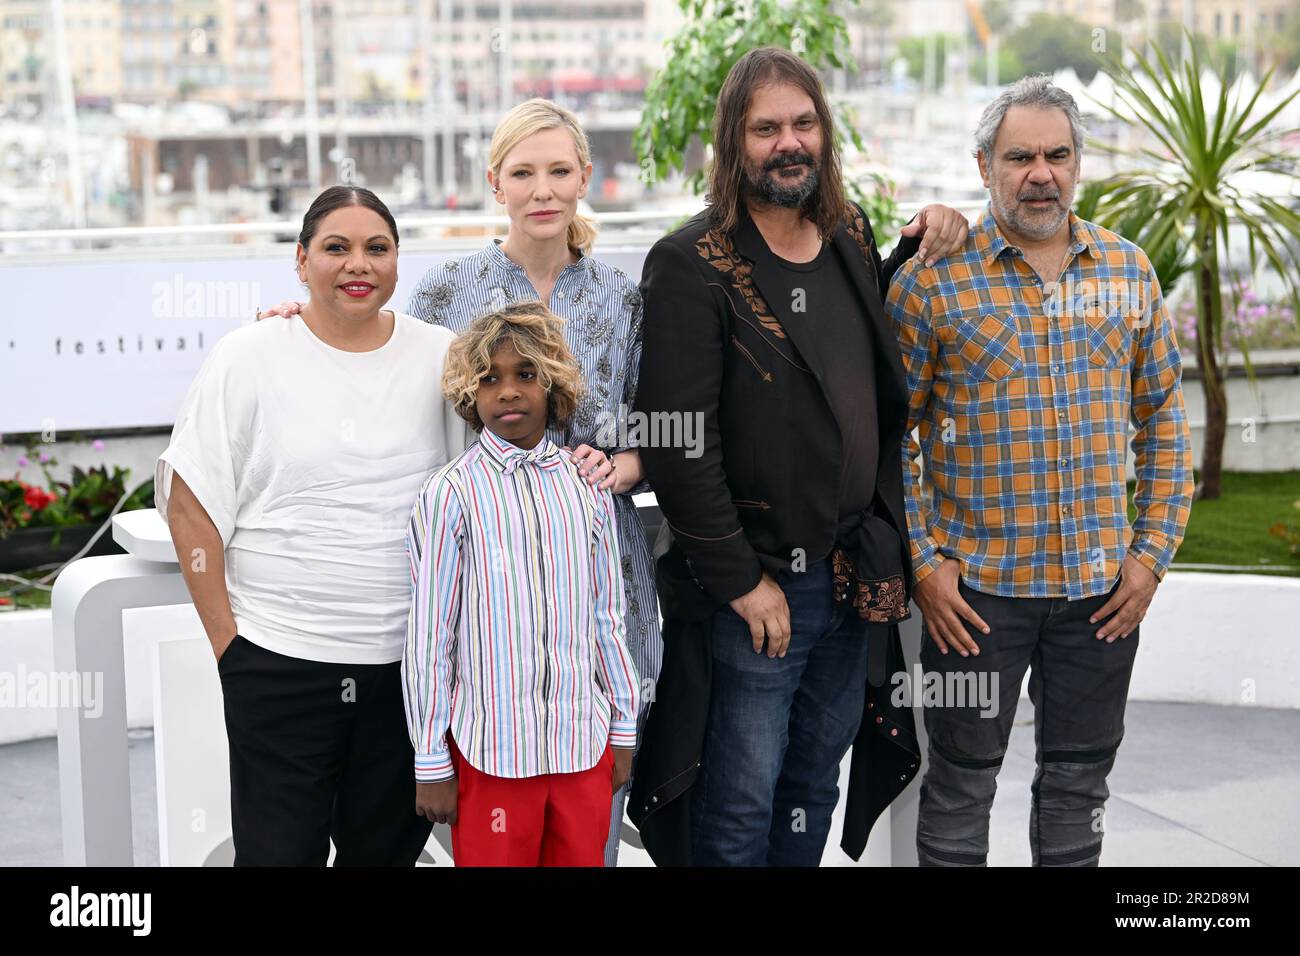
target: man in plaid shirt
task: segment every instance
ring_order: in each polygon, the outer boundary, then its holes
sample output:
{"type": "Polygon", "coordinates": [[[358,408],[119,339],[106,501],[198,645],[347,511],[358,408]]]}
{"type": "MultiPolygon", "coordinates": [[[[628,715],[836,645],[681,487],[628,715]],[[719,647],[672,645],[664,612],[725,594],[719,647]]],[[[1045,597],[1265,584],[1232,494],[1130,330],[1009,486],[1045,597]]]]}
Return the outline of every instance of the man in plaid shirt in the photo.
{"type": "Polygon", "coordinates": [[[1073,98],[1043,76],[1024,78],[997,98],[980,118],[975,154],[991,202],[962,249],[931,266],[912,259],[897,273],[887,305],[899,337],[910,396],[909,428],[920,432],[903,446],[907,515],[919,605],[926,626],[921,658],[925,673],[993,683],[997,708],[946,698],[924,709],[930,761],[921,791],[917,841],[921,865],[985,865],[990,809],[1025,670],[1035,711],[1037,771],[1033,782],[1030,839],[1034,865],[1096,866],[1101,850],[1106,781],[1123,734],[1123,717],[1140,622],[1183,536],[1193,491],[1190,440],[1180,385],[1181,365],[1173,331],[1152,266],[1141,248],[1070,212],[1080,167],[1083,127],[1073,98]],[[1130,524],[1125,491],[1129,422],[1134,432],[1137,519],[1130,524]]]}

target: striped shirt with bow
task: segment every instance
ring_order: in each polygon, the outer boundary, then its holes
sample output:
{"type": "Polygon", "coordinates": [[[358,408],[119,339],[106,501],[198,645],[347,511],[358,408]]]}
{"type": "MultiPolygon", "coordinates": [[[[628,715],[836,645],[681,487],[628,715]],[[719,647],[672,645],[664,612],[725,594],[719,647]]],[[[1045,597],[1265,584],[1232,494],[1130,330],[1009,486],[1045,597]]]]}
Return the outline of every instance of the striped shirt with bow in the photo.
{"type": "Polygon", "coordinates": [[[446,738],[449,729],[466,761],[485,774],[510,778],[583,771],[596,765],[607,746],[635,747],[639,679],[626,645],[620,560],[612,497],[583,481],[570,457],[546,437],[532,450],[521,449],[484,428],[477,443],[429,477],[416,501],[407,537],[413,592],[402,672],[408,724],[415,752],[415,774],[418,781],[442,781],[455,776],[446,738]]]}

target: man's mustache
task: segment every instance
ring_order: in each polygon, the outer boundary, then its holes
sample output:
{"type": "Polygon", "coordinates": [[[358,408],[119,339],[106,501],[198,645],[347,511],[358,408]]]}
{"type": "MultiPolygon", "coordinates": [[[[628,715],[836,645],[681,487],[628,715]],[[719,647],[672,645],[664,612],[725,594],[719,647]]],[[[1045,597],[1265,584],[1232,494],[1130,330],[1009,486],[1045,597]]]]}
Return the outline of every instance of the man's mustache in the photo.
{"type": "Polygon", "coordinates": [[[802,165],[815,166],[815,160],[810,154],[801,151],[774,156],[763,165],[764,172],[795,165],[802,165]]]}
{"type": "Polygon", "coordinates": [[[1053,191],[1049,192],[1029,192],[1018,195],[1018,201],[1025,202],[1025,201],[1046,200],[1059,201],[1060,197],[1059,191],[1053,191]]]}

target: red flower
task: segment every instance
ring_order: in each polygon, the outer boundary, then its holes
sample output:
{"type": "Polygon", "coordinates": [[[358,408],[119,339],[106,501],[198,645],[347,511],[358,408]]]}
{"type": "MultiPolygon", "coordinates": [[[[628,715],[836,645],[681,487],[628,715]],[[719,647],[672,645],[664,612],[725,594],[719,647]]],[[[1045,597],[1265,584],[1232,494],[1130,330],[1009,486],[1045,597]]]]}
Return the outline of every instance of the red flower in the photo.
{"type": "Polygon", "coordinates": [[[47,492],[39,488],[28,486],[24,492],[24,500],[27,505],[35,511],[42,510],[55,500],[57,496],[47,492]]]}
{"type": "Polygon", "coordinates": [[[7,598],[0,598],[0,606],[7,606],[12,604],[11,599],[7,598]]]}

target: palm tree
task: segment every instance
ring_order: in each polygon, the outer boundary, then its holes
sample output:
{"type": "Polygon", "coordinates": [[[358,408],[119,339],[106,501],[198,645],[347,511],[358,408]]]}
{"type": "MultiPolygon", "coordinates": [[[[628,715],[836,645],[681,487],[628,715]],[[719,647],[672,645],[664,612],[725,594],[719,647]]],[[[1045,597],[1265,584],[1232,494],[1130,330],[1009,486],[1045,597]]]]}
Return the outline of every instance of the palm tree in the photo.
{"type": "Polygon", "coordinates": [[[1147,253],[1160,287],[1166,294],[1170,293],[1180,279],[1192,269],[1193,263],[1187,246],[1170,243],[1158,244],[1151,233],[1159,225],[1155,215],[1158,210],[1159,197],[1153,191],[1145,196],[1141,196],[1124,205],[1111,205],[1107,203],[1111,182],[1104,179],[1090,181],[1080,187],[1076,195],[1074,210],[1078,217],[1098,224],[1121,236],[1128,238],[1147,253]]]}
{"type": "MultiPolygon", "coordinates": [[[[1135,155],[1139,165],[1111,176],[1100,188],[1099,206],[1102,217],[1125,217],[1146,223],[1140,231],[1147,253],[1154,262],[1177,262],[1186,251],[1196,283],[1198,362],[1207,411],[1198,498],[1220,498],[1223,451],[1227,422],[1226,369],[1223,364],[1224,281],[1232,278],[1229,243],[1230,228],[1246,237],[1251,275],[1265,262],[1278,274],[1288,295],[1300,312],[1300,214],[1284,202],[1258,190],[1258,173],[1271,173],[1300,182],[1300,166],[1294,158],[1274,150],[1275,141],[1294,130],[1269,130],[1270,124],[1300,91],[1291,92],[1267,109],[1259,101],[1271,78],[1271,69],[1252,94],[1235,93],[1222,65],[1216,68],[1219,94],[1207,105],[1201,87],[1202,57],[1193,43],[1191,57],[1175,67],[1157,47],[1155,63],[1135,51],[1132,67],[1109,58],[1104,67],[1114,81],[1116,104],[1096,103],[1121,122],[1142,126],[1161,148],[1141,148],[1135,155]],[[1243,179],[1251,173],[1256,189],[1243,179]]],[[[1231,296],[1235,299],[1237,282],[1231,282],[1231,296]]]]}

